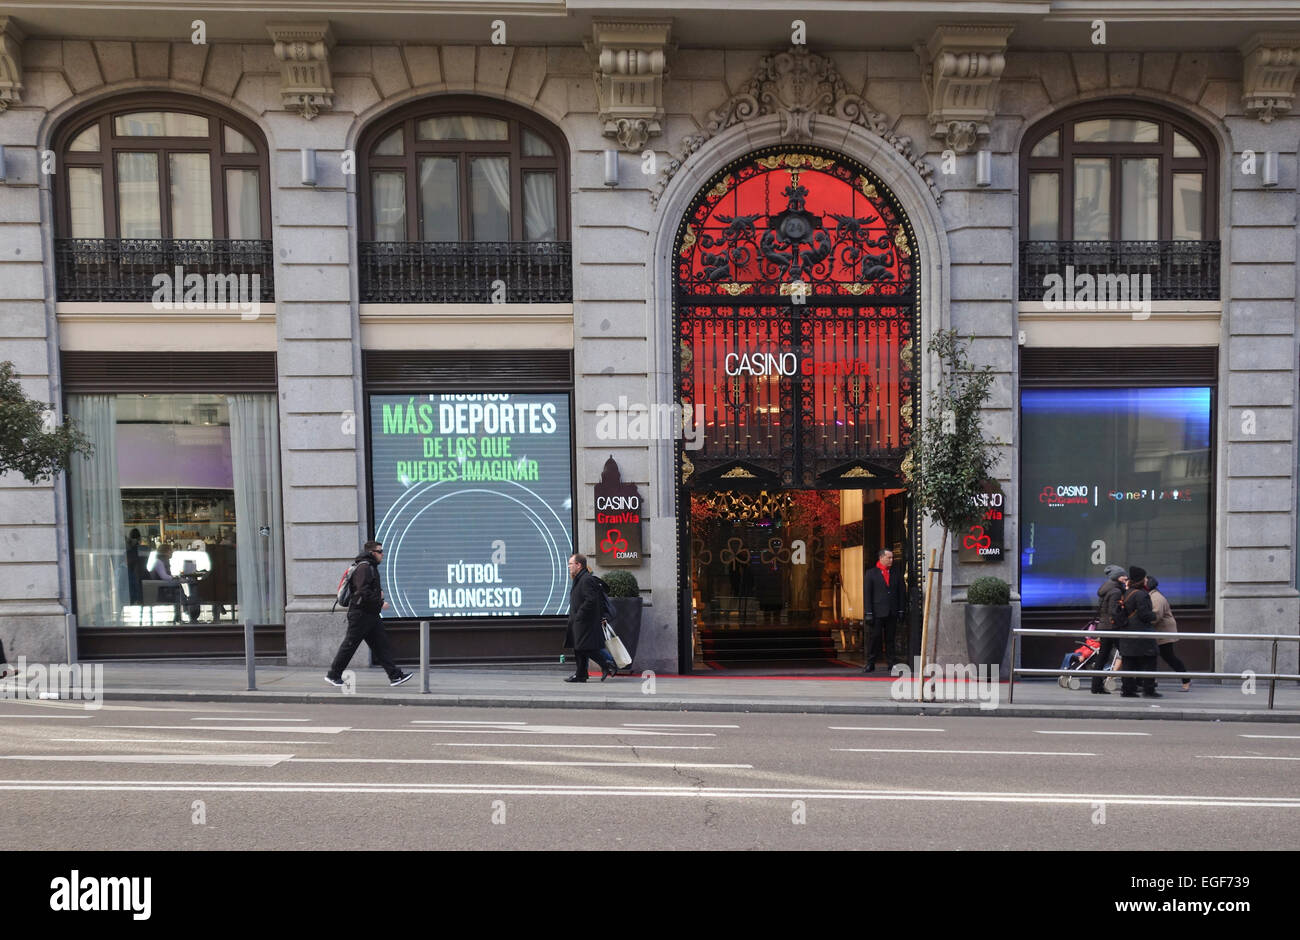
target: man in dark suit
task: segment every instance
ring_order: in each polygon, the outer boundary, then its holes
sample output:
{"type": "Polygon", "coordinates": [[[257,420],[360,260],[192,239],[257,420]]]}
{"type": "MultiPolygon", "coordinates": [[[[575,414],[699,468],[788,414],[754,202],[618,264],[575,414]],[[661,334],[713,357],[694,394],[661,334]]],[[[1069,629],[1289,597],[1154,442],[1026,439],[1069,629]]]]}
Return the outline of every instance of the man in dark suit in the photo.
{"type": "Polygon", "coordinates": [[[877,565],[867,572],[864,581],[864,610],[867,623],[864,656],[865,660],[864,673],[874,672],[877,646],[883,638],[883,655],[886,662],[891,668],[894,664],[892,652],[896,627],[903,614],[904,595],[902,572],[892,570],[894,557],[891,550],[883,547],[878,554],[877,565]]]}
{"type": "Polygon", "coordinates": [[[566,678],[565,682],[586,682],[588,675],[588,659],[595,659],[602,664],[602,682],[617,671],[612,657],[605,648],[602,625],[604,586],[588,569],[586,556],[575,554],[569,558],[568,572],[573,581],[565,642],[565,646],[575,649],[575,674],[566,678]]]}

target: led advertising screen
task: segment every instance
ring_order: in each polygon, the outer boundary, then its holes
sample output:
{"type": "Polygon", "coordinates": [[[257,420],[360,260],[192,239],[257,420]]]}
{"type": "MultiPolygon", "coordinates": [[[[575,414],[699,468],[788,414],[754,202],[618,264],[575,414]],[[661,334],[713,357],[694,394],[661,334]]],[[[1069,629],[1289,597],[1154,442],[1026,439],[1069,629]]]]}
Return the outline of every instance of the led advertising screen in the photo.
{"type": "Polygon", "coordinates": [[[385,617],[416,618],[479,616],[561,615],[568,612],[567,560],[572,550],[572,481],[569,398],[567,394],[428,395],[371,395],[370,400],[371,476],[376,537],[386,548],[380,575],[389,607],[385,617]]]}
{"type": "Polygon", "coordinates": [[[1105,565],[1140,566],[1159,579],[1160,589],[1173,605],[1205,606],[1209,603],[1211,444],[1211,388],[1026,389],[1021,394],[1022,447],[1020,561],[1023,606],[1095,608],[1105,565]]]}

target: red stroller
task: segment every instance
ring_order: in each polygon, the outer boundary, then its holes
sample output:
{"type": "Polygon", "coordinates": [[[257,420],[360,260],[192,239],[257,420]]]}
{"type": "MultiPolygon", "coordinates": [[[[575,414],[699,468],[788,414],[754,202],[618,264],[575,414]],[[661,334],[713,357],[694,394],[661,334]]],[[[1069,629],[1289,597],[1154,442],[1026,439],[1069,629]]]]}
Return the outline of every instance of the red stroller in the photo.
{"type": "MultiPolygon", "coordinates": [[[[1100,640],[1098,636],[1085,636],[1083,645],[1064,657],[1060,668],[1078,672],[1093,669],[1095,658],[1100,655],[1100,640]]],[[[1058,676],[1058,686],[1076,691],[1082,686],[1079,676],[1058,676]]],[[[1116,654],[1113,662],[1102,666],[1103,671],[1109,671],[1120,668],[1121,658],[1116,654]]],[[[1104,687],[1109,691],[1114,691],[1118,684],[1115,678],[1108,677],[1104,681],[1104,687]]],[[[1096,630],[1099,626],[1098,621],[1094,620],[1087,625],[1086,630],[1096,630]]]]}

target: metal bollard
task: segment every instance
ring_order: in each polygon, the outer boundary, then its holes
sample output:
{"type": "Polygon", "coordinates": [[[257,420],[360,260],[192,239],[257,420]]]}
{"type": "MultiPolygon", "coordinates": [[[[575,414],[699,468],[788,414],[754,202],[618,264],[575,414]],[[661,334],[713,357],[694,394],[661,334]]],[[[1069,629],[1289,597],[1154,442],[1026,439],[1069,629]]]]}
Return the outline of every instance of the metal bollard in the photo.
{"type": "Polygon", "coordinates": [[[1268,709],[1273,709],[1274,705],[1276,684],[1277,666],[1278,642],[1275,638],[1272,643],[1270,672],[1271,674],[1268,701],[1268,709]]]}
{"type": "Polygon", "coordinates": [[[430,653],[430,621],[425,620],[420,622],[420,680],[422,693],[430,693],[429,659],[430,653]]]}
{"type": "Polygon", "coordinates": [[[1012,650],[1010,664],[1010,673],[1008,687],[1008,704],[1014,704],[1014,692],[1016,677],[1018,655],[1019,635],[1013,632],[1012,639],[1012,650]]]}
{"type": "Polygon", "coordinates": [[[254,624],[247,620],[244,624],[244,635],[247,676],[247,690],[256,692],[255,674],[254,624]]]}
{"type": "Polygon", "coordinates": [[[65,637],[67,649],[67,662],[70,664],[76,664],[78,660],[77,629],[76,622],[76,615],[70,613],[65,615],[65,637]]]}

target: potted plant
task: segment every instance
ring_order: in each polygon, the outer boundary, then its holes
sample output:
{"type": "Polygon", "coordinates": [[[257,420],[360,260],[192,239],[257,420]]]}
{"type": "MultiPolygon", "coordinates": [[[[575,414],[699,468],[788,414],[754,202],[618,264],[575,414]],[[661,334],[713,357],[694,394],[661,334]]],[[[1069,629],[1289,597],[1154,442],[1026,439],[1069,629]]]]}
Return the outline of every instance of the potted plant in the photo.
{"type": "Polygon", "coordinates": [[[609,589],[609,595],[616,612],[615,619],[612,625],[631,657],[635,660],[641,623],[642,603],[638,582],[633,574],[623,569],[606,574],[603,578],[609,589]]]}
{"type": "Polygon", "coordinates": [[[1010,585],[1005,581],[992,575],[975,579],[968,588],[965,612],[965,632],[969,662],[976,665],[1000,666],[1003,661],[1011,626],[1010,585]]]}

